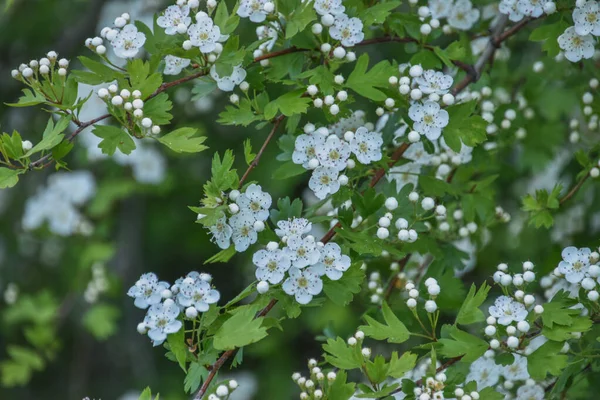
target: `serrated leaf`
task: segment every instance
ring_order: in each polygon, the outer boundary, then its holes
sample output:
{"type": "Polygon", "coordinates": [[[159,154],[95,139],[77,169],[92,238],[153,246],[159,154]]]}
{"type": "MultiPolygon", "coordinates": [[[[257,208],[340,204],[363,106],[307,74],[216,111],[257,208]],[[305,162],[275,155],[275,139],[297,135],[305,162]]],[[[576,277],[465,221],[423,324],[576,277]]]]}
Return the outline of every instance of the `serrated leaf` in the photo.
{"type": "Polygon", "coordinates": [[[182,327],[179,331],[167,335],[167,341],[169,345],[170,351],[174,354],[177,361],[182,370],[186,373],[186,362],[188,351],[187,346],[185,342],[185,329],[182,327]]]}
{"type": "Polygon", "coordinates": [[[489,345],[486,341],[468,333],[460,330],[455,326],[444,325],[443,330],[443,335],[445,330],[449,338],[443,338],[438,341],[441,345],[439,352],[442,355],[449,358],[462,357],[462,361],[469,362],[473,362],[484,354],[487,350],[489,345]]]}
{"type": "Polygon", "coordinates": [[[292,13],[288,16],[287,21],[285,32],[285,38],[290,39],[298,33],[302,31],[313,21],[317,19],[317,15],[314,10],[312,1],[305,1],[301,6],[294,9],[292,13]]]}
{"type": "Polygon", "coordinates": [[[395,350],[390,357],[389,365],[388,376],[398,379],[404,376],[408,372],[412,370],[415,367],[417,359],[417,355],[409,352],[402,353],[402,357],[398,358],[398,354],[395,350]]]}
{"type": "Polygon", "coordinates": [[[311,98],[301,96],[305,93],[304,89],[300,89],[298,90],[292,91],[285,94],[270,102],[265,106],[264,113],[265,118],[269,120],[273,119],[276,115],[278,110],[284,115],[289,117],[298,114],[306,113],[308,109],[308,104],[311,103],[311,98]]]}
{"type": "Polygon", "coordinates": [[[29,89],[22,89],[23,94],[24,95],[20,97],[17,103],[4,103],[7,105],[13,107],[27,107],[36,105],[41,104],[46,102],[46,98],[41,94],[37,92],[34,92],[29,89]]]}
{"type": "Polygon", "coordinates": [[[197,153],[207,149],[208,147],[202,144],[206,140],[206,136],[194,137],[197,133],[198,129],[186,127],[185,126],[156,139],[177,153],[197,153]]]}
{"type": "Polygon", "coordinates": [[[267,336],[267,329],[262,326],[262,322],[260,318],[256,319],[254,318],[256,311],[254,307],[250,306],[242,306],[237,308],[237,312],[220,327],[215,334],[213,344],[214,348],[220,350],[229,350],[245,346],[249,344],[257,342],[267,336]]]}
{"type": "Polygon", "coordinates": [[[0,167],[0,189],[9,188],[15,186],[18,182],[19,178],[18,175],[23,171],[19,170],[0,167]]]}
{"type": "Polygon", "coordinates": [[[107,125],[96,125],[93,130],[93,134],[103,139],[98,145],[104,154],[113,155],[117,148],[124,154],[130,154],[136,147],[135,143],[129,134],[119,127],[107,125]]]}
{"type": "Polygon", "coordinates": [[[560,342],[548,341],[539,348],[529,355],[527,357],[527,369],[532,379],[539,380],[546,379],[547,375],[559,376],[564,368],[567,366],[568,356],[560,353],[564,344],[560,342]]]}
{"type": "Polygon", "coordinates": [[[484,282],[478,291],[473,283],[456,317],[456,323],[464,325],[471,324],[485,320],[485,315],[479,308],[483,303],[486,300],[490,287],[484,282]]]}
{"type": "Polygon", "coordinates": [[[345,306],[352,301],[354,294],[360,293],[361,285],[364,280],[365,273],[360,268],[358,264],[354,264],[347,270],[339,280],[335,281],[328,280],[323,284],[323,289],[328,298],[334,303],[341,306],[345,306]]]}
{"type": "Polygon", "coordinates": [[[329,338],[326,344],[323,345],[323,350],[328,354],[325,354],[325,360],[332,365],[338,368],[349,370],[362,367],[363,357],[360,351],[360,346],[349,346],[343,339],[338,337],[337,339],[329,338]]]}
{"type": "Polygon", "coordinates": [[[392,67],[388,61],[382,61],[377,64],[367,72],[369,61],[369,56],[365,53],[358,58],[354,69],[348,78],[346,86],[350,88],[362,96],[375,101],[382,101],[386,99],[388,95],[375,88],[387,88],[389,84],[388,80],[389,76],[396,74],[397,71],[392,67]]]}
{"type": "Polygon", "coordinates": [[[359,327],[365,334],[367,336],[377,340],[387,340],[388,343],[402,343],[409,339],[410,333],[402,322],[397,318],[385,301],[382,305],[382,311],[386,324],[381,323],[366,314],[365,319],[368,324],[359,327]]]}

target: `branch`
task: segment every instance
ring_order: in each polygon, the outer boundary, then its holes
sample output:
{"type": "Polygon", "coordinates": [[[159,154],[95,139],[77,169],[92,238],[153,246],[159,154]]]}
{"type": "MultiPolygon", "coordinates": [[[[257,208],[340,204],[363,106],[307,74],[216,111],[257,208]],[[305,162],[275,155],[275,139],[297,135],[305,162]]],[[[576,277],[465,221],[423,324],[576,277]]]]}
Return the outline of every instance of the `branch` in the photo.
{"type": "Polygon", "coordinates": [[[578,191],[589,177],[589,173],[579,180],[575,186],[563,197],[559,200],[559,204],[561,205],[563,204],[573,197],[578,191]]]}
{"type": "Polygon", "coordinates": [[[257,166],[267,146],[272,139],[274,135],[278,128],[285,118],[285,115],[281,115],[275,119],[273,127],[262,146],[257,154],[250,164],[240,180],[239,187],[241,188],[243,184],[252,170],[257,166]]]}

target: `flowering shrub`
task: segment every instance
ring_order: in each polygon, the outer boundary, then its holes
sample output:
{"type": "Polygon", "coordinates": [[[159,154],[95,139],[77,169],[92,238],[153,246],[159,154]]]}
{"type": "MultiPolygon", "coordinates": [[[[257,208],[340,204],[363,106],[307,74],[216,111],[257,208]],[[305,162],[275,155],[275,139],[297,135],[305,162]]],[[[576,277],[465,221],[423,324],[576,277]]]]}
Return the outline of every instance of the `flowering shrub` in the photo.
{"type": "MultiPolygon", "coordinates": [[[[210,236],[212,254],[200,272],[192,271],[170,284],[150,271],[124,282],[139,314],[137,330],[185,372],[183,389],[195,399],[226,399],[245,390],[235,379],[222,377],[225,364],[242,364],[245,348],[268,338],[311,307],[324,313],[326,304],[355,308],[363,321],[352,327],[352,335],[330,329],[321,336],[321,358],[308,360],[308,372],[289,371],[300,399],[498,399],[593,398],[598,384],[592,374],[600,368],[598,343],[600,262],[596,240],[587,236],[574,241],[576,204],[592,208],[598,192],[587,179],[599,177],[597,37],[600,33],[600,2],[593,0],[410,1],[312,0],[263,0],[217,1],[180,0],[156,14],[150,26],[124,12],[96,36],[83,41],[88,53],[77,58],[82,70],[52,51],[13,70],[11,75],[25,88],[14,107],[40,107],[51,115],[42,134],[14,132],[0,136],[0,188],[11,188],[40,169],[60,168],[25,203],[21,228],[35,233],[108,239],[109,233],[95,225],[113,200],[128,196],[129,186],[115,186],[88,171],[68,170],[82,143],[87,164],[109,158],[123,168],[131,166],[134,180],[144,185],[164,185],[170,169],[165,153],[205,153],[218,132],[203,134],[194,126],[173,127],[175,88],[192,84],[196,101],[225,91],[229,104],[210,117],[222,125],[242,126],[245,136],[256,136],[249,127],[268,130],[258,148],[245,139],[242,150],[212,151],[210,173],[199,198],[190,199],[188,223],[210,236]],[[227,263],[229,277],[243,268],[228,262],[234,258],[250,263],[253,282],[231,298],[218,291],[230,284],[211,275],[216,263],[227,263]],[[491,241],[505,247],[491,259],[513,258],[510,251],[525,243],[524,262],[498,263],[493,273],[479,273],[491,241]],[[270,194],[271,180],[301,182],[305,198],[270,194]],[[262,178],[253,171],[278,142],[277,168],[262,178]],[[571,158],[576,160],[566,174],[569,186],[555,181],[571,158]],[[538,232],[517,244],[519,232],[528,229],[538,232]],[[544,251],[555,243],[563,247],[562,254],[544,251]],[[381,46],[382,53],[368,53],[369,46],[381,46]]],[[[54,330],[48,343],[32,341],[32,347],[12,346],[1,366],[6,387],[25,383],[52,359],[54,330]]],[[[113,256],[113,248],[98,243],[85,259],[94,273],[83,294],[91,304],[114,285],[105,268],[113,256]]],[[[84,325],[100,340],[114,334],[117,308],[97,305],[84,316],[84,325]]],[[[14,283],[5,290],[5,298],[17,311],[43,302],[48,308],[48,320],[31,317],[33,326],[46,326],[58,313],[57,301],[31,295],[24,307],[14,283]]],[[[139,398],[154,399],[149,388],[139,398]]],[[[596,218],[589,232],[598,232],[596,218]]]]}

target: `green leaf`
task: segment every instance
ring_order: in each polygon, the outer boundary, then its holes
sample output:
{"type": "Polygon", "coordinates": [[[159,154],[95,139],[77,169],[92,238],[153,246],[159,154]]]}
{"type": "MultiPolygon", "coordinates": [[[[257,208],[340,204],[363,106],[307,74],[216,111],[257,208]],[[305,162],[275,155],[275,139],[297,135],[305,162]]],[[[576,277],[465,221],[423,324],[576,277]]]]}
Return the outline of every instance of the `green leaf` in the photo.
{"type": "Polygon", "coordinates": [[[236,253],[235,246],[231,246],[227,249],[222,250],[205,261],[204,264],[208,264],[220,262],[228,262],[236,253]]]}
{"type": "Polygon", "coordinates": [[[547,374],[550,374],[554,376],[559,376],[564,368],[567,366],[568,356],[561,354],[563,343],[551,341],[548,341],[543,345],[528,356],[527,357],[527,365],[528,371],[532,379],[539,380],[546,379],[547,374]]]}
{"type": "Polygon", "coordinates": [[[410,371],[415,367],[417,359],[417,355],[409,352],[402,353],[402,357],[398,358],[398,354],[395,350],[390,357],[389,365],[388,376],[398,379],[403,377],[406,373],[410,371]]]}
{"type": "Polygon", "coordinates": [[[326,344],[323,345],[323,350],[328,354],[325,354],[325,360],[332,365],[338,368],[349,370],[361,367],[363,362],[363,355],[362,357],[360,346],[350,346],[341,338],[339,337],[335,339],[331,338],[328,339],[326,344]]]}
{"type": "Polygon", "coordinates": [[[324,284],[323,289],[328,298],[334,303],[341,306],[345,306],[351,302],[353,298],[353,296],[361,291],[361,285],[364,280],[365,273],[360,268],[360,264],[354,264],[347,270],[339,280],[335,281],[328,280],[324,284]]]}
{"type": "Polygon", "coordinates": [[[161,93],[146,102],[145,101],[143,110],[146,117],[151,118],[154,124],[159,125],[165,125],[169,123],[173,117],[169,112],[172,108],[172,103],[166,93],[161,93]]]}
{"type": "Polygon", "coordinates": [[[296,176],[300,175],[306,172],[306,169],[302,165],[296,164],[291,161],[289,161],[284,163],[276,169],[273,173],[272,178],[276,180],[282,180],[290,178],[296,176]]]}
{"type": "Polygon", "coordinates": [[[20,174],[24,171],[20,170],[12,169],[0,167],[0,189],[9,188],[15,186],[18,182],[19,179],[18,176],[20,174]]]}
{"type": "Polygon", "coordinates": [[[220,113],[217,122],[226,125],[238,125],[247,126],[254,122],[262,119],[261,116],[257,115],[252,108],[251,102],[247,99],[241,99],[239,104],[236,106],[231,105],[225,107],[225,110],[220,113]]]}
{"type": "Polygon", "coordinates": [[[249,344],[257,342],[267,336],[267,329],[263,327],[261,319],[254,319],[256,309],[251,306],[242,306],[237,308],[237,312],[220,327],[215,334],[213,344],[214,348],[220,350],[229,350],[245,346],[249,344]]]}
{"type": "Polygon", "coordinates": [[[177,153],[198,153],[209,148],[201,144],[206,140],[206,136],[194,137],[198,131],[196,128],[184,127],[171,132],[157,139],[159,141],[177,153]]]}
{"type": "Polygon", "coordinates": [[[504,394],[503,394],[496,390],[496,388],[492,387],[487,387],[482,390],[479,390],[480,399],[491,400],[504,400],[505,398],[504,394]]]}
{"type": "Polygon", "coordinates": [[[389,366],[385,361],[385,358],[381,355],[377,355],[373,361],[368,360],[365,365],[367,373],[371,382],[378,384],[382,382],[387,378],[389,366]]]}
{"type": "Polygon", "coordinates": [[[410,336],[409,332],[405,326],[395,315],[386,302],[382,303],[382,311],[386,324],[382,324],[366,314],[365,319],[369,325],[364,325],[359,327],[365,334],[367,336],[377,340],[387,340],[388,343],[404,343],[410,336]]]}
{"type": "Polygon", "coordinates": [[[370,7],[366,10],[360,16],[364,26],[366,27],[374,25],[379,25],[384,23],[391,12],[393,10],[401,5],[401,1],[390,1],[388,2],[380,3],[370,7]]]}
{"type": "MultiPolygon", "coordinates": [[[[196,82],[194,86],[191,91],[193,96],[190,100],[195,101],[208,95],[216,90],[217,86],[216,82],[212,79],[208,77],[201,77],[194,82],[196,82]]],[[[225,4],[225,2],[219,3],[219,8],[221,4],[225,4]]]]}
{"type": "Polygon", "coordinates": [[[485,320],[485,315],[479,308],[483,303],[486,300],[490,287],[484,282],[478,291],[473,283],[456,317],[456,323],[467,325],[485,320]]]}
{"type": "Polygon", "coordinates": [[[347,377],[347,373],[342,370],[336,372],[336,379],[330,384],[329,389],[327,393],[327,400],[348,400],[353,397],[355,390],[355,383],[352,382],[346,383],[347,377]]]}
{"type": "Polygon", "coordinates": [[[565,291],[560,291],[554,296],[550,302],[544,304],[544,310],[541,316],[544,327],[553,328],[555,324],[566,326],[572,325],[576,317],[580,315],[580,310],[572,308],[577,302],[576,300],[570,299],[565,291]]]}
{"type": "MultiPolygon", "coordinates": [[[[109,66],[101,62],[96,61],[84,56],[77,57],[81,63],[88,69],[93,73],[95,79],[87,79],[85,83],[95,85],[116,80],[117,80],[124,75],[120,72],[115,70],[109,66]]],[[[87,75],[88,77],[91,75],[87,75]]]]}
{"type": "Polygon", "coordinates": [[[26,153],[23,157],[28,157],[35,153],[53,148],[62,142],[64,135],[62,132],[66,129],[71,121],[70,117],[64,116],[54,125],[52,116],[48,121],[47,125],[43,133],[42,140],[26,153]]]}
{"type": "Polygon", "coordinates": [[[139,397],[138,400],[159,400],[160,395],[158,393],[155,398],[154,396],[153,398],[150,387],[146,387],[142,392],[139,397]]]}
{"type": "Polygon", "coordinates": [[[170,351],[174,354],[177,361],[182,370],[186,373],[186,362],[188,351],[187,346],[185,342],[185,329],[183,326],[180,330],[174,333],[167,335],[167,341],[169,345],[170,351]]]}
{"type": "Polygon", "coordinates": [[[367,68],[369,63],[369,56],[365,53],[358,58],[354,69],[348,78],[346,86],[350,88],[362,96],[375,101],[384,101],[388,96],[384,93],[375,87],[384,88],[389,87],[388,77],[397,73],[396,69],[387,61],[382,61],[375,65],[372,69],[367,72],[367,68]]]}
{"type": "Polygon", "coordinates": [[[278,199],[277,204],[277,209],[272,209],[270,213],[271,221],[276,225],[278,221],[291,219],[295,217],[300,218],[302,215],[303,204],[301,200],[297,198],[292,201],[287,197],[278,199]]]}
{"type": "Polygon", "coordinates": [[[89,309],[84,315],[82,321],[83,324],[90,333],[98,340],[103,341],[116,333],[118,327],[117,322],[120,315],[120,312],[118,308],[114,306],[102,304],[98,304],[89,309]]]}
{"type": "Polygon", "coordinates": [[[549,57],[554,57],[558,55],[560,51],[560,47],[558,44],[558,38],[566,29],[569,25],[566,20],[561,19],[557,22],[552,24],[543,24],[531,32],[529,39],[532,41],[543,41],[542,49],[546,51],[549,57]]]}
{"type": "Polygon", "coordinates": [[[446,142],[455,152],[460,152],[460,147],[457,140],[458,137],[465,145],[472,147],[487,140],[487,135],[486,130],[487,124],[480,115],[472,115],[477,102],[471,101],[470,102],[454,105],[447,108],[449,116],[449,122],[447,126],[443,128],[443,135],[446,142]]]}
{"type": "Polygon", "coordinates": [[[93,130],[93,134],[103,139],[98,145],[104,154],[113,155],[117,148],[124,154],[129,154],[136,148],[135,143],[129,134],[119,127],[107,125],[96,125],[93,130]]]}
{"type": "Polygon", "coordinates": [[[41,94],[37,92],[33,92],[28,89],[22,89],[23,95],[20,97],[17,103],[4,103],[7,105],[13,107],[27,107],[36,105],[41,104],[46,102],[46,98],[41,94]]]}
{"type": "Polygon", "coordinates": [[[303,88],[298,90],[292,91],[285,94],[272,101],[265,106],[264,113],[265,118],[269,120],[273,119],[276,115],[278,110],[284,115],[289,117],[298,114],[304,113],[308,110],[308,105],[312,100],[308,97],[302,97],[305,91],[303,88]]]}
{"type": "Polygon", "coordinates": [[[448,358],[461,357],[462,355],[462,361],[469,362],[473,362],[487,351],[489,345],[486,341],[468,333],[460,330],[456,326],[444,325],[442,330],[442,334],[446,333],[449,338],[438,339],[441,345],[442,345],[438,352],[448,358]]]}
{"type": "Polygon", "coordinates": [[[254,160],[256,156],[257,155],[252,152],[252,147],[250,139],[246,139],[243,143],[244,149],[244,157],[247,165],[250,165],[253,160],[254,160]]]}
{"type": "Polygon", "coordinates": [[[202,365],[198,362],[192,362],[189,367],[186,376],[184,380],[184,389],[186,393],[191,393],[197,391],[200,386],[201,382],[207,377],[208,373],[207,369],[202,365]]]}
{"type": "Polygon", "coordinates": [[[317,19],[317,16],[314,10],[312,1],[305,1],[301,6],[294,9],[292,13],[288,16],[287,21],[285,32],[285,38],[290,39],[298,33],[302,31],[313,21],[317,19]]]}

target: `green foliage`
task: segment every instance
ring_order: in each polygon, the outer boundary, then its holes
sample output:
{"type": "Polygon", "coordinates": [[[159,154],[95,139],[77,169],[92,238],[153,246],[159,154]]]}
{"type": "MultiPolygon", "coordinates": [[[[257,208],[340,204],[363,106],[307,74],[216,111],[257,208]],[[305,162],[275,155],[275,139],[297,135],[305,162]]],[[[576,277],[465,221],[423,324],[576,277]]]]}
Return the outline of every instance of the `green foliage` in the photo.
{"type": "Polygon", "coordinates": [[[180,128],[156,139],[177,153],[198,153],[209,148],[202,144],[206,140],[206,136],[194,137],[197,134],[198,130],[193,128],[180,128]]]}
{"type": "Polygon", "coordinates": [[[522,199],[523,204],[522,209],[530,213],[529,220],[529,224],[538,228],[542,227],[549,228],[554,224],[554,219],[550,211],[560,208],[559,196],[563,186],[557,184],[549,194],[546,189],[536,190],[535,198],[531,193],[522,199]]]}
{"type": "Polygon", "coordinates": [[[478,291],[473,283],[467,295],[458,312],[456,319],[456,323],[464,325],[467,325],[483,321],[485,320],[485,315],[479,308],[486,299],[490,288],[484,281],[478,291]]]}
{"type": "Polygon", "coordinates": [[[460,152],[461,148],[461,142],[468,146],[473,147],[485,141],[487,138],[486,130],[487,124],[480,115],[472,115],[476,105],[475,101],[454,105],[447,108],[449,116],[449,123],[443,130],[443,136],[446,143],[450,148],[456,152],[460,152]]]}
{"type": "Polygon", "coordinates": [[[235,314],[230,318],[224,322],[220,329],[215,333],[213,345],[216,349],[223,350],[229,350],[245,346],[249,344],[257,342],[267,336],[267,329],[262,326],[263,322],[260,318],[255,319],[256,308],[251,306],[242,306],[237,309],[235,314]]]}
{"type": "Polygon", "coordinates": [[[92,133],[103,140],[98,145],[104,154],[113,155],[118,148],[123,154],[130,154],[136,147],[135,143],[129,134],[119,127],[107,125],[96,125],[92,133]]]}
{"type": "Polygon", "coordinates": [[[327,340],[327,343],[323,345],[323,350],[327,353],[324,357],[327,362],[335,367],[347,370],[357,369],[361,367],[363,363],[363,355],[362,357],[360,346],[349,346],[343,339],[339,337],[335,339],[331,338],[327,340]]]}
{"type": "Polygon", "coordinates": [[[186,362],[187,358],[188,350],[185,340],[185,329],[181,329],[177,332],[167,336],[167,342],[169,346],[169,350],[173,353],[179,365],[185,374],[186,372],[186,362]]]}
{"type": "Polygon", "coordinates": [[[388,96],[377,88],[387,88],[389,85],[388,80],[389,76],[397,74],[395,68],[387,61],[382,61],[377,64],[367,72],[369,62],[369,58],[368,54],[362,54],[359,58],[354,69],[347,79],[346,86],[362,96],[375,101],[384,101],[388,96]]]}
{"type": "Polygon", "coordinates": [[[317,15],[313,7],[313,2],[309,1],[301,2],[297,1],[296,5],[293,9],[292,13],[288,16],[285,34],[285,38],[289,39],[293,37],[297,34],[302,31],[313,21],[317,19],[317,15]]]}
{"type": "Polygon", "coordinates": [[[14,186],[18,183],[19,177],[17,176],[23,172],[19,170],[0,167],[0,189],[9,188],[14,186]]]}
{"type": "Polygon", "coordinates": [[[442,328],[442,337],[438,342],[442,345],[438,352],[443,356],[452,358],[455,357],[461,357],[461,360],[465,362],[472,362],[482,356],[488,348],[488,343],[484,340],[466,332],[459,330],[456,326],[444,325],[442,328]]]}
{"type": "Polygon", "coordinates": [[[285,94],[270,102],[265,106],[264,113],[265,118],[270,120],[276,116],[278,110],[284,115],[289,117],[296,114],[307,113],[308,105],[311,101],[309,97],[303,97],[304,89],[300,89],[298,90],[292,91],[285,94]]]}
{"type": "Polygon", "coordinates": [[[28,383],[32,375],[35,371],[39,371],[43,369],[45,365],[43,358],[33,350],[25,347],[10,345],[6,350],[11,359],[0,362],[1,380],[2,386],[9,387],[22,386],[28,383]]]}
{"type": "Polygon", "coordinates": [[[361,285],[364,280],[365,274],[360,268],[360,264],[354,264],[347,270],[339,280],[335,281],[330,280],[324,283],[323,290],[325,294],[332,302],[341,306],[344,306],[350,303],[355,295],[361,291],[361,285]]]}
{"type": "Polygon", "coordinates": [[[98,340],[103,341],[107,339],[116,333],[118,325],[118,319],[120,315],[120,312],[118,308],[114,306],[103,304],[98,304],[90,308],[83,317],[82,322],[86,329],[98,340]]]}
{"type": "Polygon", "coordinates": [[[546,379],[547,375],[559,376],[564,368],[567,366],[568,357],[565,355],[560,353],[564,343],[548,341],[528,356],[527,357],[527,366],[530,376],[534,379],[546,379]]]}
{"type": "Polygon", "coordinates": [[[138,400],[159,400],[160,396],[158,393],[155,398],[154,396],[153,396],[149,387],[146,387],[142,392],[139,397],[138,400]]]}
{"type": "Polygon", "coordinates": [[[337,372],[336,378],[330,386],[327,395],[329,400],[349,400],[353,395],[355,391],[355,383],[347,383],[347,374],[342,370],[337,372]]]}
{"type": "Polygon", "coordinates": [[[385,301],[382,305],[382,311],[385,321],[385,325],[379,322],[367,315],[364,317],[368,324],[358,328],[365,333],[365,335],[377,340],[386,340],[390,343],[402,343],[409,339],[410,334],[405,326],[394,314],[385,301]]]}
{"type": "MultiPolygon", "coordinates": [[[[204,192],[206,197],[202,200],[203,204],[208,207],[215,207],[221,203],[216,200],[221,199],[222,193],[227,190],[237,188],[239,182],[239,178],[236,170],[232,169],[234,161],[233,151],[229,150],[224,153],[222,160],[218,153],[215,153],[212,161],[211,172],[212,179],[204,185],[204,192]]],[[[205,223],[204,217],[200,222],[205,223]]],[[[206,221],[207,225],[211,225],[213,224],[206,221]]]]}

